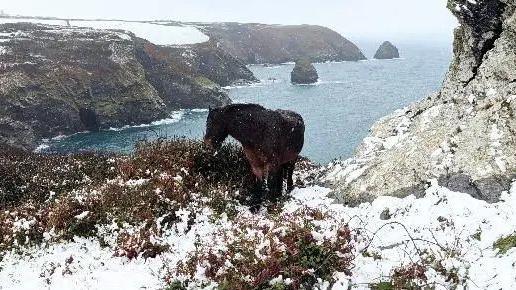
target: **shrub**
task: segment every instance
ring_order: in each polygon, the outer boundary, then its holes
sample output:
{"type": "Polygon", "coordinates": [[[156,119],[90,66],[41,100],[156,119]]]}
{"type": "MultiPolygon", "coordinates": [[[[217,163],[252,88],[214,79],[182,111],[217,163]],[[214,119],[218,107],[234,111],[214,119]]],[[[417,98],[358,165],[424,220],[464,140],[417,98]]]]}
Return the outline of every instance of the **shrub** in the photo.
{"type": "Polygon", "coordinates": [[[411,263],[409,265],[395,269],[392,278],[392,283],[395,289],[421,289],[421,285],[427,282],[426,271],[426,267],[420,264],[416,263],[411,263]]]}
{"type": "MultiPolygon", "coordinates": [[[[207,205],[219,215],[227,211],[229,218],[236,213],[236,193],[244,191],[246,178],[250,171],[246,160],[240,148],[231,144],[223,145],[216,155],[199,141],[178,139],[170,141],[159,140],[151,143],[139,143],[131,156],[122,156],[87,153],[67,155],[46,155],[5,148],[0,150],[0,243],[0,250],[42,242],[44,233],[53,232],[52,239],[70,239],[76,236],[90,237],[98,234],[98,226],[114,222],[136,226],[152,224],[161,217],[162,223],[156,227],[169,225],[177,220],[175,212],[196,202],[194,210],[200,210],[207,205]]],[[[142,232],[139,237],[125,235],[120,237],[118,245],[124,255],[132,258],[136,255],[152,256],[160,252],[159,245],[151,245],[145,241],[147,233],[142,232]],[[137,243],[135,250],[127,245],[137,243]]],[[[158,230],[152,235],[161,235],[158,230]]]]}
{"type": "Polygon", "coordinates": [[[418,263],[411,263],[406,266],[395,268],[392,273],[389,281],[385,281],[369,284],[370,288],[374,290],[410,290],[427,289],[422,286],[428,281],[425,273],[427,268],[423,265],[418,263]]]}
{"type": "Polygon", "coordinates": [[[307,222],[301,224],[291,220],[278,223],[277,227],[248,228],[252,225],[241,225],[232,233],[225,233],[238,238],[229,242],[226,250],[214,249],[200,249],[185,262],[180,262],[177,266],[177,270],[171,272],[169,276],[174,277],[178,275],[188,277],[190,281],[194,281],[199,266],[205,269],[204,275],[211,281],[218,283],[220,289],[312,289],[319,280],[333,282],[333,273],[338,272],[345,272],[349,275],[353,258],[351,254],[352,248],[352,234],[346,226],[339,230],[335,240],[316,240],[312,234],[313,224],[307,222]],[[260,231],[263,235],[262,239],[245,233],[260,231]],[[287,283],[273,282],[280,276],[290,281],[287,283]],[[285,229],[285,234],[277,228],[285,229]]]}
{"type": "Polygon", "coordinates": [[[113,169],[113,165],[110,161],[112,156],[87,153],[63,156],[59,155],[46,155],[33,153],[11,148],[2,148],[0,151],[0,209],[10,206],[15,206],[25,202],[43,203],[50,198],[54,198],[78,188],[88,185],[96,185],[115,177],[116,173],[113,169]]]}

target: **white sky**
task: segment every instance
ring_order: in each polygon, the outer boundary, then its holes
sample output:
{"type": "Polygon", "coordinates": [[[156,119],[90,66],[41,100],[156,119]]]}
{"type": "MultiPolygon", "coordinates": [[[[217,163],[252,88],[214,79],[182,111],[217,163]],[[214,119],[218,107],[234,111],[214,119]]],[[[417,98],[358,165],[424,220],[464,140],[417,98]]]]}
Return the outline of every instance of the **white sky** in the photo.
{"type": "Polygon", "coordinates": [[[453,28],[458,24],[446,7],[446,0],[321,0],[317,1],[297,0],[145,0],[6,0],[0,0],[0,9],[7,13],[31,16],[50,16],[76,18],[112,18],[132,20],[150,20],[161,19],[187,21],[227,21],[290,24],[316,24],[329,27],[352,39],[391,40],[450,40],[453,28]]]}

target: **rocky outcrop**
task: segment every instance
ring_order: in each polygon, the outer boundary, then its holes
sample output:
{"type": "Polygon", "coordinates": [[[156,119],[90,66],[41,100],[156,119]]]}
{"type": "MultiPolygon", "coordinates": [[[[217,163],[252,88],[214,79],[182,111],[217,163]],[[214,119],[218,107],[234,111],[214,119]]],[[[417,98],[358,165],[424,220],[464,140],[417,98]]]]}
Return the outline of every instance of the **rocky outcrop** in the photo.
{"type": "Polygon", "coordinates": [[[167,49],[170,53],[170,58],[176,65],[181,66],[181,70],[187,70],[192,74],[203,76],[221,86],[229,86],[229,85],[246,83],[258,81],[253,74],[242,61],[234,57],[215,42],[215,41],[211,40],[202,44],[186,45],[161,48],[162,50],[167,49]]]}
{"type": "Polygon", "coordinates": [[[374,56],[375,59],[391,59],[398,58],[400,57],[399,52],[396,46],[395,46],[390,42],[388,41],[384,41],[380,46],[376,52],[374,56]]]}
{"type": "Polygon", "coordinates": [[[356,61],[365,59],[365,57],[357,46],[334,31],[325,27],[309,25],[293,25],[289,26],[283,25],[250,24],[232,23],[196,23],[199,28],[213,40],[218,42],[229,53],[248,64],[276,64],[295,61],[302,58],[306,58],[313,62],[338,61],[356,61]]]}
{"type": "Polygon", "coordinates": [[[181,108],[195,108],[230,104],[230,99],[220,87],[241,79],[255,80],[244,64],[217,48],[211,43],[198,44],[184,47],[160,47],[127,32],[95,30],[87,28],[76,28],[23,23],[0,25],[0,144],[8,144],[30,148],[40,139],[82,131],[146,123],[169,116],[170,111],[181,108]]]}
{"type": "Polygon", "coordinates": [[[313,64],[309,61],[305,59],[296,61],[295,66],[291,74],[291,82],[295,84],[312,84],[318,82],[318,74],[316,69],[313,64]]]}
{"type": "Polygon", "coordinates": [[[455,31],[454,56],[442,91],[381,120],[371,129],[371,133],[358,148],[355,156],[349,160],[335,162],[330,165],[324,179],[333,186],[335,196],[343,202],[354,203],[369,200],[379,195],[405,196],[411,194],[422,194],[429,181],[433,179],[453,190],[467,192],[475,197],[490,201],[498,200],[502,191],[509,190],[510,182],[516,175],[516,2],[507,0],[484,0],[480,1],[450,0],[448,6],[457,17],[462,25],[455,31]]]}

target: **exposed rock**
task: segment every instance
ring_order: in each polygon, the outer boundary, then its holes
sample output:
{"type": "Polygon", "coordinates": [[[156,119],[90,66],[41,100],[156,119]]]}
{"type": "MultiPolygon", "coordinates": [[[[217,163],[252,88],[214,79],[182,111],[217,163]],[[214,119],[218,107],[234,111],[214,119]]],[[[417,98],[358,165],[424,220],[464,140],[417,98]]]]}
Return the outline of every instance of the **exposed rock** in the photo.
{"type": "Polygon", "coordinates": [[[374,56],[375,59],[391,59],[398,58],[400,57],[399,52],[396,46],[395,46],[391,43],[392,42],[386,41],[381,44],[381,45],[376,52],[374,56]]]}
{"type": "Polygon", "coordinates": [[[309,61],[305,59],[296,61],[295,67],[291,73],[291,82],[295,84],[310,84],[318,82],[318,74],[316,69],[313,64],[309,61]]]}
{"type": "Polygon", "coordinates": [[[218,42],[224,49],[247,64],[276,64],[295,61],[302,58],[306,58],[313,62],[338,61],[356,61],[365,59],[365,57],[357,46],[334,31],[325,27],[309,25],[293,25],[287,26],[281,25],[228,23],[197,23],[196,25],[214,40],[218,42]]]}
{"type": "Polygon", "coordinates": [[[146,123],[165,117],[174,109],[219,106],[230,103],[230,99],[220,87],[241,79],[254,80],[251,72],[238,60],[209,43],[200,44],[184,47],[160,47],[126,32],[21,23],[0,25],[0,143],[32,148],[39,139],[82,131],[146,123]]]}
{"type": "Polygon", "coordinates": [[[380,215],[380,219],[383,220],[387,220],[391,219],[392,216],[390,212],[389,208],[385,208],[387,209],[384,209],[380,215]]]}
{"type": "Polygon", "coordinates": [[[457,0],[449,2],[449,6],[462,25],[455,31],[454,57],[442,90],[422,101],[382,119],[373,126],[371,134],[358,148],[354,157],[348,160],[336,162],[329,166],[325,180],[333,185],[334,193],[342,202],[355,203],[370,200],[379,195],[405,196],[411,194],[421,195],[430,179],[436,179],[441,184],[453,190],[468,192],[475,197],[490,201],[497,201],[501,193],[509,189],[510,183],[516,176],[516,3],[511,0],[492,0],[478,1],[457,0]]]}
{"type": "Polygon", "coordinates": [[[211,80],[221,86],[227,86],[235,84],[241,84],[258,81],[253,74],[242,61],[234,57],[215,42],[212,40],[207,42],[198,44],[170,47],[166,48],[171,51],[171,57],[174,63],[182,64],[183,70],[189,70],[191,73],[201,75],[211,80]]]}

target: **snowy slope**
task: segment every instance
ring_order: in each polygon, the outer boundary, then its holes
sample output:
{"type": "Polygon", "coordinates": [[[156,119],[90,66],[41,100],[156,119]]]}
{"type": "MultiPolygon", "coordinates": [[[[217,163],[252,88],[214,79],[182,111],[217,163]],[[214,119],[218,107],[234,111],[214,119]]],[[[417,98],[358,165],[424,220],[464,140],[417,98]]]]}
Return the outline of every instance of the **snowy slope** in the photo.
{"type": "MultiPolygon", "coordinates": [[[[69,24],[73,26],[82,27],[87,27],[95,29],[111,29],[129,31],[133,33],[138,37],[145,39],[157,45],[180,45],[200,43],[208,41],[209,37],[196,28],[191,26],[162,25],[153,23],[118,21],[86,21],[70,20],[69,24]]],[[[67,20],[51,20],[31,18],[0,18],[0,24],[11,23],[20,23],[22,22],[35,23],[47,25],[54,25],[67,26],[67,20]]]]}
{"type": "MultiPolygon", "coordinates": [[[[0,264],[0,289],[159,289],[164,287],[164,277],[169,268],[196,250],[201,251],[224,248],[229,241],[221,236],[221,232],[227,233],[245,223],[281,228],[281,217],[297,216],[303,220],[307,209],[315,209],[323,213],[324,219],[311,221],[317,226],[313,234],[321,239],[334,237],[337,227],[347,224],[354,231],[362,233],[356,243],[354,265],[351,276],[335,272],[336,282],[331,289],[368,289],[371,284],[386,280],[395,268],[412,263],[421,263],[428,266],[425,270],[426,283],[440,289],[452,288],[450,277],[457,277],[456,285],[470,289],[516,289],[516,247],[503,254],[493,248],[493,243],[502,236],[513,234],[516,230],[516,181],[510,193],[505,193],[501,202],[492,205],[464,194],[453,192],[434,184],[427,190],[425,198],[417,199],[412,196],[402,199],[384,196],[355,208],[335,204],[327,196],[329,189],[318,187],[295,189],[292,199],[283,206],[278,218],[274,218],[263,210],[255,216],[243,207],[239,208],[238,218],[231,220],[224,216],[216,217],[206,208],[201,216],[196,216],[194,224],[187,231],[190,212],[186,210],[176,213],[183,218],[165,236],[162,242],[171,247],[168,251],[153,259],[130,259],[113,256],[113,250],[108,247],[102,248],[97,241],[78,239],[72,242],[34,249],[27,255],[8,253],[0,264]],[[430,257],[443,268],[432,267],[422,262],[430,257]]],[[[321,281],[318,289],[329,289],[329,284],[321,281]]],[[[199,286],[204,280],[201,268],[197,280],[199,286]]],[[[107,232],[114,230],[117,225],[102,229],[107,232]]],[[[259,232],[248,232],[261,238],[259,232]]]]}
{"type": "Polygon", "coordinates": [[[74,26],[85,27],[89,27],[97,29],[114,29],[130,31],[140,38],[143,38],[157,45],[178,45],[200,43],[208,41],[210,39],[195,27],[183,26],[167,26],[155,24],[135,22],[113,21],[70,21],[70,24],[74,26]]]}
{"type": "Polygon", "coordinates": [[[35,23],[47,25],[66,25],[66,21],[62,20],[48,20],[44,19],[26,18],[1,18],[0,16],[0,24],[11,23],[23,23],[21,22],[35,23]]]}

